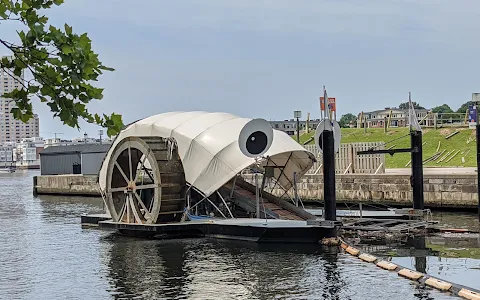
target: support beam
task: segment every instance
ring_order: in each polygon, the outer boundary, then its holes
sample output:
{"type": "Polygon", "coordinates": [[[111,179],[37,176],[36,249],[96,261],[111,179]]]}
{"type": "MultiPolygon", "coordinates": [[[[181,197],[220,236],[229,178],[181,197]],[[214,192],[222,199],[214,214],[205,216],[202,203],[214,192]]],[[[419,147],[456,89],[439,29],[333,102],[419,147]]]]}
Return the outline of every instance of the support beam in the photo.
{"type": "Polygon", "coordinates": [[[413,152],[417,150],[410,148],[401,148],[399,149],[379,149],[377,150],[373,149],[362,151],[358,151],[357,153],[358,155],[363,154],[388,154],[392,155],[396,153],[402,153],[413,152]]]}
{"type": "Polygon", "coordinates": [[[424,196],[423,173],[422,148],[422,131],[411,131],[411,145],[413,150],[411,154],[412,166],[412,177],[413,199],[413,209],[424,209],[424,196]]]}
{"type": "Polygon", "coordinates": [[[323,170],[324,178],[324,190],[325,212],[325,220],[330,221],[336,221],[336,206],[335,183],[335,161],[334,140],[334,136],[333,131],[326,130],[322,132],[323,152],[323,158],[324,166],[323,170]]]}
{"type": "Polygon", "coordinates": [[[258,177],[258,173],[255,173],[255,188],[256,194],[256,216],[258,219],[261,218],[260,213],[260,199],[259,194],[258,177]]]}

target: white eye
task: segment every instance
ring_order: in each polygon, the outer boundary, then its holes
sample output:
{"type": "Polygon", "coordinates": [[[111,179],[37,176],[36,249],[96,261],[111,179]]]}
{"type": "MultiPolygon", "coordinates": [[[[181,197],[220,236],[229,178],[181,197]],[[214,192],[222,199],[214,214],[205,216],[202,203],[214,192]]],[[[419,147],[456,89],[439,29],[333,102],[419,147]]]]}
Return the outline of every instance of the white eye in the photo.
{"type": "Polygon", "coordinates": [[[324,130],[329,130],[329,131],[333,130],[334,134],[334,151],[337,153],[340,147],[341,134],[341,130],[339,124],[335,121],[331,121],[333,122],[333,126],[329,122],[328,120],[322,120],[318,125],[315,132],[315,144],[318,150],[322,153],[323,153],[323,151],[322,134],[324,130]]]}
{"type": "Polygon", "coordinates": [[[257,157],[262,155],[267,152],[271,145],[273,140],[273,129],[270,124],[266,120],[262,119],[253,119],[246,124],[242,129],[240,133],[238,141],[241,152],[248,157],[257,157]]]}

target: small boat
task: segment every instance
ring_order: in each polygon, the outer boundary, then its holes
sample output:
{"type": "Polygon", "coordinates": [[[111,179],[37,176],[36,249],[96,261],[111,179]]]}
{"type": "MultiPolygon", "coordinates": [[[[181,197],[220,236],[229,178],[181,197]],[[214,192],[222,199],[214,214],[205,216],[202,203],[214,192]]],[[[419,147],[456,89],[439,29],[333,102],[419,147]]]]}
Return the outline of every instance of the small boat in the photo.
{"type": "Polygon", "coordinates": [[[0,168],[0,173],[13,173],[15,172],[15,168],[9,167],[11,168],[0,168]]]}

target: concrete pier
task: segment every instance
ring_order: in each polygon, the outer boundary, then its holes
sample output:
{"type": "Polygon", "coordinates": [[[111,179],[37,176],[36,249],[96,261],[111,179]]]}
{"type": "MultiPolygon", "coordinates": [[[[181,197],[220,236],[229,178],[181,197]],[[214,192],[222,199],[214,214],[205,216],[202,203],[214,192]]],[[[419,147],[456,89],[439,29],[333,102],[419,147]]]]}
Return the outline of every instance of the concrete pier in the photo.
{"type": "Polygon", "coordinates": [[[70,175],[52,175],[34,176],[34,185],[33,190],[34,194],[68,195],[89,196],[100,196],[100,192],[98,188],[96,175],[70,175]]]}

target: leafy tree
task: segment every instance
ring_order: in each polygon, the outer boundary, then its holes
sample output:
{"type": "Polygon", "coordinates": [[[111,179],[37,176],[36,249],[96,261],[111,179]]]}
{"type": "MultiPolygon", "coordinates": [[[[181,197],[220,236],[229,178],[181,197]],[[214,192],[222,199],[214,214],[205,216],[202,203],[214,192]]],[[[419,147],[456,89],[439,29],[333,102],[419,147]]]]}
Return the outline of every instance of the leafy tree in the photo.
{"type": "Polygon", "coordinates": [[[345,128],[345,127],[349,127],[350,122],[355,121],[356,121],[357,117],[354,115],[350,113],[348,113],[346,114],[341,116],[339,123],[340,127],[345,128]]]}
{"type": "Polygon", "coordinates": [[[435,113],[451,113],[455,112],[446,104],[443,104],[443,105],[432,108],[432,112],[435,113]]]}
{"type": "MultiPolygon", "coordinates": [[[[409,102],[404,102],[399,105],[399,109],[409,109],[409,102]]],[[[412,104],[413,102],[414,109],[425,109],[424,107],[417,103],[413,101],[412,104]]]]}
{"type": "Polygon", "coordinates": [[[26,29],[18,32],[20,42],[17,44],[0,38],[0,44],[6,47],[11,53],[11,57],[1,59],[0,67],[10,75],[18,77],[24,74],[32,78],[24,81],[21,87],[3,95],[4,98],[8,98],[16,104],[12,111],[14,118],[26,122],[33,116],[32,103],[32,98],[36,98],[50,107],[51,111],[65,124],[75,128],[79,128],[79,118],[106,128],[109,136],[117,134],[123,127],[121,115],[113,113],[109,116],[89,113],[86,107],[89,102],[94,99],[100,100],[103,96],[103,89],[92,86],[90,82],[95,81],[103,71],[113,71],[113,69],[105,66],[99,61],[98,56],[91,48],[91,42],[86,33],[79,35],[73,32],[73,28],[66,24],[63,29],[48,25],[48,18],[40,13],[56,5],[61,5],[65,0],[0,0],[0,22],[20,22],[26,29]]]}
{"type": "Polygon", "coordinates": [[[471,101],[469,101],[463,104],[462,105],[456,112],[458,113],[462,113],[465,114],[470,105],[474,105],[475,104],[471,101]]]}

